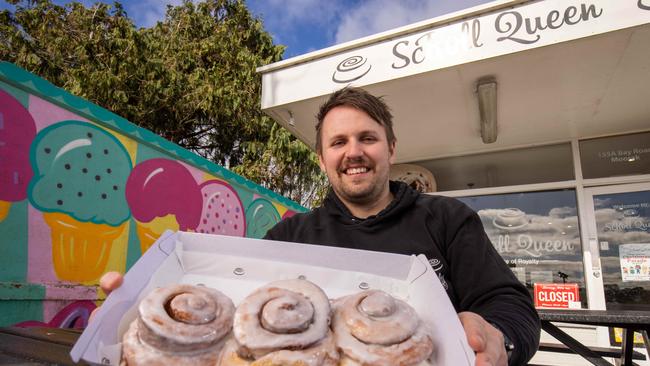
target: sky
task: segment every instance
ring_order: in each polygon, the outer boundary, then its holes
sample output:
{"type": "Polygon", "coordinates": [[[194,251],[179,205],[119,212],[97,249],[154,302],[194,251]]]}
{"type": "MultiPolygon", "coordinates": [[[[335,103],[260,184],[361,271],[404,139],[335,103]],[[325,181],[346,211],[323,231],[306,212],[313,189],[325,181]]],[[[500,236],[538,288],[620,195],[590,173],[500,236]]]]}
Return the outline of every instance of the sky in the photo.
{"type": "MultiPolygon", "coordinates": [[[[488,2],[487,0],[315,0],[245,0],[252,13],[262,19],[266,30],[273,36],[274,42],[287,46],[284,55],[285,59],[322,49],[337,44],[356,39],[441,15],[464,9],[488,2]]],[[[179,5],[183,0],[120,0],[129,16],[139,27],[149,27],[164,18],[167,5],[179,5]]],[[[78,0],[87,6],[93,5],[97,0],[78,0]]],[[[0,9],[11,8],[4,0],[0,0],[0,9]]],[[[68,0],[53,0],[58,4],[65,4],[68,0]]],[[[111,0],[101,1],[112,4],[111,0]]]]}
{"type": "Polygon", "coordinates": [[[326,0],[246,0],[253,14],[260,16],[264,23],[266,29],[273,37],[276,44],[286,45],[285,58],[292,57],[409,24],[467,8],[488,2],[488,0],[326,0]]]}

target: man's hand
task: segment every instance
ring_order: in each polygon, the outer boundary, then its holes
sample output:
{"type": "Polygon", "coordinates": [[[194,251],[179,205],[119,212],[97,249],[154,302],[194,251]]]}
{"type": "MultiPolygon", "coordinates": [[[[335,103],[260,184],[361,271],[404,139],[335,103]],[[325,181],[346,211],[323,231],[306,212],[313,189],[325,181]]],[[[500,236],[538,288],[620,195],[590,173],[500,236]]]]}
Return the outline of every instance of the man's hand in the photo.
{"type": "Polygon", "coordinates": [[[503,335],[500,331],[477,314],[472,312],[462,312],[458,314],[468,340],[470,346],[476,354],[476,366],[507,366],[508,360],[504,344],[504,339],[503,335]]]}
{"type": "MultiPolygon", "coordinates": [[[[106,272],[100,279],[100,287],[107,295],[114,290],[118,288],[122,285],[123,281],[123,276],[118,272],[106,272]]],[[[89,322],[92,320],[96,312],[100,308],[95,308],[92,312],[89,318],[89,322]]]]}

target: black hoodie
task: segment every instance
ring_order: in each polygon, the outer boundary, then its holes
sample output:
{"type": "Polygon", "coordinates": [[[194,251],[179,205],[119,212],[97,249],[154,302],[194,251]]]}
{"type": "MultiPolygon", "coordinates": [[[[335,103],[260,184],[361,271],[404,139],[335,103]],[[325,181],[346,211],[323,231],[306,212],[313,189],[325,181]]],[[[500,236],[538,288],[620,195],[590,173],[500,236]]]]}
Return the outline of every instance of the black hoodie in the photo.
{"type": "Polygon", "coordinates": [[[266,239],[395,253],[408,255],[421,254],[426,255],[453,303],[457,312],[470,311],[477,313],[500,329],[516,345],[509,365],[524,365],[535,354],[539,342],[540,328],[539,319],[527,290],[516,278],[496,251],[485,233],[480,219],[476,213],[460,201],[446,197],[421,194],[404,184],[390,181],[390,189],[394,196],[392,202],[378,214],[364,219],[354,217],[331,189],[322,206],[308,213],[298,214],[279,223],[267,232],[266,239]]]}

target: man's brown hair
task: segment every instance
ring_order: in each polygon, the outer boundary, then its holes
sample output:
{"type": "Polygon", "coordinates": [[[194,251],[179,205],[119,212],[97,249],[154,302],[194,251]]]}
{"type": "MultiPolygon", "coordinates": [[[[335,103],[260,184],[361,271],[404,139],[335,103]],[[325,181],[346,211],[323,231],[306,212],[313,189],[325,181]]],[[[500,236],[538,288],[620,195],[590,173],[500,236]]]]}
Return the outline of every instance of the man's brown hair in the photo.
{"type": "Polygon", "coordinates": [[[360,88],[354,87],[346,87],[333,93],[327,101],[321,105],[317,115],[316,134],[316,150],[318,154],[322,154],[321,132],[323,121],[328,112],[334,108],[340,106],[350,106],[367,113],[371,118],[384,127],[386,134],[389,147],[392,147],[396,139],[393,129],[392,116],[389,108],[382,97],[377,97],[360,88]]]}

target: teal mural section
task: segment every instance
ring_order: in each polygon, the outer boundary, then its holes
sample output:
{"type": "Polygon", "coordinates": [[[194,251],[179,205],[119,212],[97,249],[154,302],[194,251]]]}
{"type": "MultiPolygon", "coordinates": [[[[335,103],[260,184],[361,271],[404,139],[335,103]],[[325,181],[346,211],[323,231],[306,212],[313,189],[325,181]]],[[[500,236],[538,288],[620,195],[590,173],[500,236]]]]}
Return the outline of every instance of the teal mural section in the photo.
{"type": "Polygon", "coordinates": [[[26,281],[27,274],[28,254],[28,229],[24,222],[27,215],[27,200],[12,203],[7,215],[4,220],[0,222],[0,233],[2,233],[0,248],[0,278],[2,282],[17,281],[22,282],[26,281]]]}
{"type": "Polygon", "coordinates": [[[28,107],[29,94],[22,90],[12,86],[9,84],[2,82],[0,82],[0,89],[9,94],[14,98],[26,108],[28,107]]]}
{"type": "Polygon", "coordinates": [[[43,317],[43,299],[45,299],[45,287],[37,284],[27,284],[16,282],[0,282],[0,323],[6,324],[10,323],[12,324],[27,321],[41,321],[43,317]]]}
{"type": "Polygon", "coordinates": [[[90,312],[105,296],[98,288],[98,279],[107,271],[126,272],[165,230],[177,230],[236,236],[262,237],[280,219],[307,210],[301,206],[131,123],[120,116],[65,91],[9,63],[0,62],[0,204],[0,304],[0,326],[37,326],[84,327],[90,312]]]}

